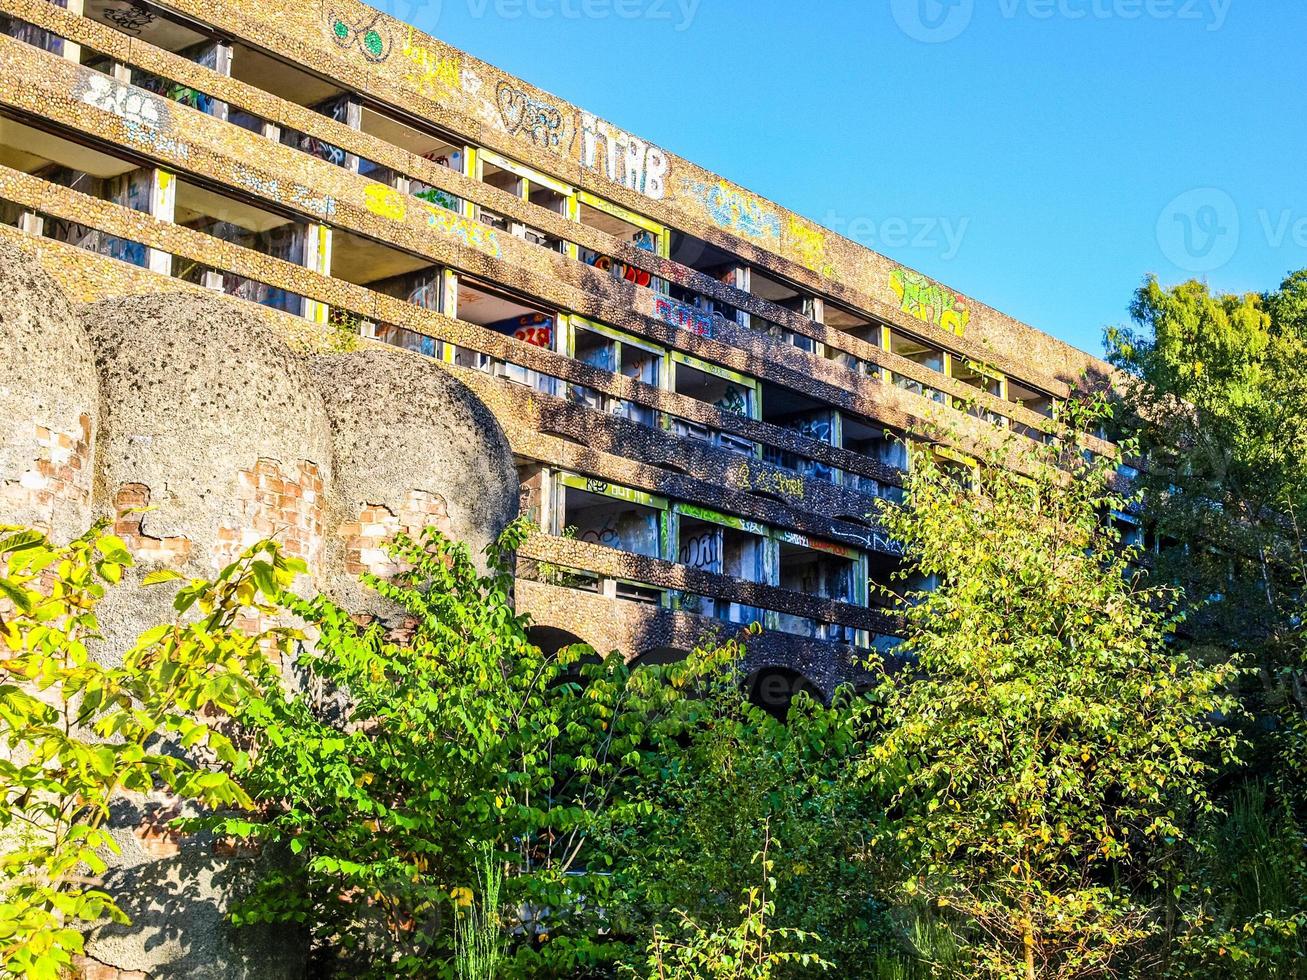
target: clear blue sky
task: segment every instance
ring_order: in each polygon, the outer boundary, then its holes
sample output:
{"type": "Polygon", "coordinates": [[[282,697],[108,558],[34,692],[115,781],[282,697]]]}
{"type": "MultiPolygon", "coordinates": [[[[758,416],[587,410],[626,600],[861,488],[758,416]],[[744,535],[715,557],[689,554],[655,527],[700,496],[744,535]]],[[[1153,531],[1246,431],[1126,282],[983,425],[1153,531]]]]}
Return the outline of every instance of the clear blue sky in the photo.
{"type": "Polygon", "coordinates": [[[828,225],[1077,346],[1099,353],[1103,326],[1126,321],[1131,292],[1149,271],[1172,283],[1198,274],[1223,291],[1264,290],[1307,261],[1307,4],[1302,0],[387,0],[384,10],[813,219],[828,225]]]}

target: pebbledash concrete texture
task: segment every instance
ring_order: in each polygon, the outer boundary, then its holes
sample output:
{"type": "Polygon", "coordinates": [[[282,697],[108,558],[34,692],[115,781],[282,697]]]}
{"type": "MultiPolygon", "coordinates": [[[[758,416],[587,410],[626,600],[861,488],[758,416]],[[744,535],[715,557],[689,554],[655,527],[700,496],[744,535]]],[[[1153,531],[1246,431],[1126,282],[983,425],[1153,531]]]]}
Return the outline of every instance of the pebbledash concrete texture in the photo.
{"type": "MultiPolygon", "coordinates": [[[[1107,365],[355,0],[297,3],[226,0],[0,0],[0,521],[38,524],[62,539],[106,516],[140,561],[135,577],[161,567],[208,577],[251,543],[273,534],[311,568],[302,588],[324,592],[362,615],[391,613],[357,584],[360,572],[389,573],[386,542],[433,524],[479,552],[521,511],[540,525],[519,553],[515,600],[546,649],[578,641],[646,663],[680,656],[704,639],[759,624],[745,663],[752,697],[779,712],[800,689],[822,696],[865,677],[862,660],[893,648],[898,622],[883,597],[903,559],[875,515],[901,498],[905,439],[924,440],[961,463],[998,438],[1053,439],[1058,407],[1077,388],[1111,382],[1107,365]]],[[[267,857],[170,829],[174,800],[121,799],[113,820],[123,851],[106,879],[136,924],[95,935],[82,968],[92,978],[297,976],[305,967],[297,937],[227,929],[228,899],[267,857]]],[[[106,658],[168,612],[165,593],[122,589],[105,603],[106,658]]]]}

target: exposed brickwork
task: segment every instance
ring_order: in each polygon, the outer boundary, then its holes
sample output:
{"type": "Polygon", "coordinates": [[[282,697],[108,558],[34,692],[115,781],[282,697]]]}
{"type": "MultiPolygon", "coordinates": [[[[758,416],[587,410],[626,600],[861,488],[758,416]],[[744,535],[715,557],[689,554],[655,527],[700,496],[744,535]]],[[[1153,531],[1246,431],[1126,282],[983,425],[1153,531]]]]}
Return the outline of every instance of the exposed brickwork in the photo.
{"type": "Polygon", "coordinates": [[[403,570],[387,555],[386,546],[401,530],[412,537],[418,537],[427,526],[434,526],[446,532],[450,529],[447,502],[440,495],[420,490],[410,490],[398,516],[384,505],[368,504],[362,508],[356,520],[344,523],[336,532],[345,542],[345,565],[347,574],[356,575],[368,572],[384,577],[392,576],[403,570]]]}
{"type": "Polygon", "coordinates": [[[21,510],[38,515],[37,524],[48,529],[56,506],[62,502],[74,502],[85,506],[89,501],[92,434],[91,418],[84,413],[80,418],[80,433],[57,432],[39,424],[33,425],[40,452],[30,468],[16,480],[0,482],[0,506],[6,512],[21,510]]]}
{"type": "Polygon", "coordinates": [[[122,970],[88,957],[77,957],[74,964],[74,975],[82,980],[150,980],[150,975],[142,971],[130,970],[122,970]]]}
{"type": "Polygon", "coordinates": [[[175,829],[169,826],[170,822],[182,814],[179,807],[176,803],[166,806],[148,805],[142,820],[134,829],[133,833],[142,849],[151,857],[157,860],[175,857],[179,852],[182,835],[175,829]]]}
{"type": "Polygon", "coordinates": [[[278,460],[260,459],[252,468],[239,473],[239,496],[242,508],[236,523],[221,528],[215,550],[215,567],[223,567],[231,562],[246,548],[264,539],[275,538],[287,554],[304,559],[313,565],[320,553],[323,536],[323,480],[317,464],[303,460],[286,470],[278,460]]]}
{"type": "Polygon", "coordinates": [[[121,485],[114,497],[114,531],[125,543],[139,561],[150,563],[180,564],[188,560],[193,550],[192,542],[184,536],[154,537],[144,532],[142,528],[146,515],[142,510],[151,504],[152,490],[140,482],[121,485]]]}

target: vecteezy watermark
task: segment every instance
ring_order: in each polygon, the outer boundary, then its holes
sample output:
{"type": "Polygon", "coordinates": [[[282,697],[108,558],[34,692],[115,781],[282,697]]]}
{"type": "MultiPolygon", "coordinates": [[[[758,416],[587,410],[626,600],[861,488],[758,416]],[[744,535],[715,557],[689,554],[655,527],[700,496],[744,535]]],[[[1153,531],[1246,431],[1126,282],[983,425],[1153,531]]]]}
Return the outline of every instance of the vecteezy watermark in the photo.
{"type": "MultiPolygon", "coordinates": [[[[1037,21],[1065,20],[1070,21],[1124,21],[1151,20],[1195,23],[1204,25],[1207,31],[1219,31],[1224,25],[1235,0],[990,0],[997,3],[998,13],[1005,20],[1024,18],[1037,21]]],[[[942,43],[957,38],[971,25],[975,12],[975,0],[891,0],[891,11],[898,26],[909,38],[926,43],[942,43]]]]}
{"type": "Polygon", "coordinates": [[[414,23],[419,17],[423,26],[430,29],[438,22],[445,6],[457,3],[464,5],[468,15],[474,20],[495,19],[508,21],[531,20],[614,20],[663,22],[671,24],[678,33],[688,30],[697,16],[702,0],[381,0],[377,7],[398,20],[414,23]]]}
{"type": "Polygon", "coordinates": [[[1157,222],[1157,240],[1164,256],[1178,268],[1194,274],[1208,273],[1224,267],[1234,258],[1240,246],[1254,229],[1266,247],[1275,250],[1290,247],[1307,250],[1307,213],[1290,209],[1257,208],[1254,222],[1246,221],[1233,197],[1225,191],[1214,188],[1200,188],[1182,193],[1166,205],[1157,222]]]}
{"type": "Polygon", "coordinates": [[[956,219],[946,217],[890,217],[878,220],[867,216],[850,217],[835,211],[829,211],[820,224],[872,250],[892,249],[896,250],[911,249],[926,251],[939,255],[943,260],[953,260],[960,250],[971,222],[969,216],[956,219]]]}
{"type": "Polygon", "coordinates": [[[941,43],[955,39],[963,33],[970,24],[974,13],[974,0],[891,0],[891,12],[900,29],[910,38],[925,43],[941,43]]]}

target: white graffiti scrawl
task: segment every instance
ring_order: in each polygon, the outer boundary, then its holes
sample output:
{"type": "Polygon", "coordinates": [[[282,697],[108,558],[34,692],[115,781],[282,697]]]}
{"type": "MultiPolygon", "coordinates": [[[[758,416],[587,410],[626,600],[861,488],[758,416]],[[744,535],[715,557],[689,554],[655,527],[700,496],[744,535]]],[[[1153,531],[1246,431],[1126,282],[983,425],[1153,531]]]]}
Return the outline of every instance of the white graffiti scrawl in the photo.
{"type": "Polygon", "coordinates": [[[598,167],[601,146],[603,153],[603,165],[608,179],[655,200],[664,199],[670,163],[665,151],[609,124],[589,113],[582,112],[582,142],[581,165],[588,170],[598,167]]]}

